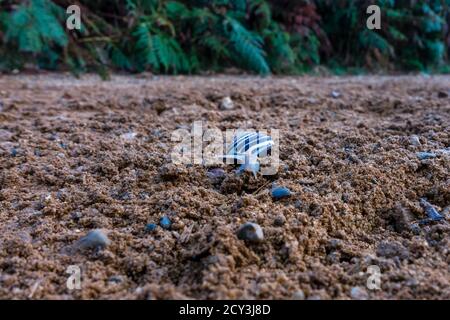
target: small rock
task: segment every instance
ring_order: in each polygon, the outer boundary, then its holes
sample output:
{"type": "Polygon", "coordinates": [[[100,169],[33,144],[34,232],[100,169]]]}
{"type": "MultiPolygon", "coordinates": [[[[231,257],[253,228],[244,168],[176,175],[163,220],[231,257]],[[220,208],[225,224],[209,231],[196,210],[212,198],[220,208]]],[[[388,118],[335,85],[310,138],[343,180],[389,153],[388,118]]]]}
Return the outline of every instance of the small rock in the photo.
{"type": "Polygon", "coordinates": [[[257,224],[255,223],[248,222],[244,224],[238,229],[237,234],[238,239],[242,240],[246,240],[252,242],[259,242],[263,241],[264,237],[263,231],[261,227],[257,224]]]}
{"type": "Polygon", "coordinates": [[[286,221],[286,220],[285,216],[280,214],[280,215],[277,216],[274,220],[274,225],[279,227],[284,225],[286,221]]]}
{"type": "Polygon", "coordinates": [[[434,153],[430,152],[417,152],[416,155],[420,160],[432,159],[437,157],[438,156],[434,153]]]}
{"type": "Polygon", "coordinates": [[[34,155],[38,157],[41,157],[42,155],[41,151],[39,150],[41,149],[36,148],[34,151],[34,155]]]}
{"type": "Polygon", "coordinates": [[[274,199],[277,200],[287,197],[291,196],[291,192],[288,188],[284,187],[275,187],[271,189],[271,194],[274,199]]]}
{"type": "Polygon", "coordinates": [[[410,229],[413,234],[418,235],[422,232],[421,231],[420,227],[418,223],[413,223],[410,225],[410,229]]]}
{"type": "Polygon", "coordinates": [[[417,287],[419,285],[419,281],[418,280],[414,278],[409,278],[411,279],[408,279],[405,283],[406,286],[411,287],[417,287]]]}
{"type": "Polygon", "coordinates": [[[340,92],[336,91],[332,91],[331,96],[334,98],[339,98],[341,96],[340,92]]]}
{"type": "Polygon", "coordinates": [[[342,248],[342,240],[334,238],[333,238],[329,240],[328,243],[327,247],[331,250],[336,250],[342,248]]]}
{"type": "Polygon", "coordinates": [[[437,211],[426,199],[422,198],[421,200],[420,198],[420,203],[423,208],[429,219],[433,221],[439,221],[444,219],[444,216],[438,213],[437,211]]]}
{"type": "Polygon", "coordinates": [[[230,97],[226,97],[222,99],[220,103],[220,109],[223,110],[229,110],[234,109],[234,104],[231,98],[230,97]]]}
{"type": "Polygon", "coordinates": [[[419,137],[416,135],[412,135],[411,137],[410,135],[409,141],[411,145],[416,146],[420,146],[421,144],[419,137]]]}
{"type": "Polygon", "coordinates": [[[83,250],[90,249],[95,249],[99,248],[102,249],[106,247],[110,244],[110,241],[107,236],[102,230],[98,229],[90,231],[89,231],[87,235],[77,241],[76,246],[78,248],[83,250]]]}
{"type": "Polygon", "coordinates": [[[351,290],[350,295],[352,299],[357,300],[366,300],[370,297],[369,296],[366,290],[360,287],[353,287],[351,290]]]}
{"type": "Polygon", "coordinates": [[[145,229],[146,229],[147,232],[153,232],[155,229],[156,231],[157,225],[153,223],[148,223],[150,224],[147,224],[145,229]]]}
{"type": "Polygon", "coordinates": [[[12,157],[16,157],[18,154],[19,153],[17,148],[14,147],[11,151],[10,154],[12,157]]]}
{"type": "Polygon", "coordinates": [[[444,91],[439,91],[438,94],[438,98],[448,98],[449,95],[448,92],[444,91]]]}
{"type": "Polygon", "coordinates": [[[121,137],[123,139],[129,141],[133,140],[137,135],[137,133],[135,132],[130,132],[128,133],[122,134],[121,137]]]}
{"type": "Polygon", "coordinates": [[[292,300],[304,300],[305,298],[305,294],[302,289],[298,290],[292,295],[292,300]]]}
{"type": "Polygon", "coordinates": [[[76,221],[77,221],[82,218],[82,213],[78,211],[74,211],[76,212],[71,213],[71,218],[76,221]]]}
{"type": "Polygon", "coordinates": [[[124,282],[124,277],[120,275],[115,275],[108,278],[108,282],[112,283],[117,284],[124,282]]]}
{"type": "Polygon", "coordinates": [[[160,226],[164,229],[170,229],[171,225],[172,224],[170,219],[166,216],[163,216],[160,220],[160,226]]]}

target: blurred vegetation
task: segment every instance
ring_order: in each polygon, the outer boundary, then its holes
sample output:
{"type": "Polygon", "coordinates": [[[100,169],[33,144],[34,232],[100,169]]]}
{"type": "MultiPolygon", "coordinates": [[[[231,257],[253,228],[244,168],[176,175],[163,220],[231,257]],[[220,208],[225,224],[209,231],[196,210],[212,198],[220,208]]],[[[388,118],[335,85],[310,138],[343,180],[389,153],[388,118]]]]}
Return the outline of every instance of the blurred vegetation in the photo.
{"type": "Polygon", "coordinates": [[[234,67],[261,74],[297,74],[314,70],[316,66],[323,65],[338,73],[350,70],[386,71],[411,70],[428,72],[448,70],[450,39],[448,27],[450,22],[449,0],[381,0],[375,1],[357,0],[126,0],[71,1],[67,0],[26,0],[18,1],[0,0],[0,70],[7,71],[33,66],[42,69],[69,69],[76,74],[90,70],[94,70],[105,76],[112,70],[177,74],[183,73],[218,72],[234,67]],[[77,31],[66,30],[66,8],[73,4],[80,5],[82,14],[82,29],[77,31]],[[367,7],[371,4],[380,5],[382,14],[382,30],[370,30],[366,29],[367,7]]]}

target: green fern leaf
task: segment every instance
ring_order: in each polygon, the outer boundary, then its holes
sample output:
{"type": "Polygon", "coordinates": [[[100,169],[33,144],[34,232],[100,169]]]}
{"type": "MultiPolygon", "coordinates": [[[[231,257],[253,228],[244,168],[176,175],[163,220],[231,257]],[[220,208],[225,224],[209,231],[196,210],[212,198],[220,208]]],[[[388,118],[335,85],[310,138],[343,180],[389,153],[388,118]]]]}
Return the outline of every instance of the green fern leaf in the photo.
{"type": "Polygon", "coordinates": [[[231,47],[234,51],[238,59],[242,59],[249,68],[261,74],[266,74],[270,72],[270,69],[265,58],[265,53],[262,48],[263,42],[261,38],[257,35],[253,34],[249,31],[237,21],[229,17],[228,16],[224,22],[225,29],[229,36],[231,47]]]}

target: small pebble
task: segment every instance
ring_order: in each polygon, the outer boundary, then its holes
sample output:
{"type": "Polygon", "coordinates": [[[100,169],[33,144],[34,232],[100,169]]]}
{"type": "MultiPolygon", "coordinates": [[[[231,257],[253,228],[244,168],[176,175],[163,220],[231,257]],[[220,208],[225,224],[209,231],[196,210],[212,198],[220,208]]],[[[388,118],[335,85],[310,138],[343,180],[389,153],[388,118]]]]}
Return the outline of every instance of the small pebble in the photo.
{"type": "Polygon", "coordinates": [[[332,91],[331,96],[334,98],[339,98],[341,96],[340,92],[336,91],[332,91]]]}
{"type": "Polygon", "coordinates": [[[18,154],[18,149],[17,148],[13,148],[11,151],[10,155],[13,157],[16,157],[18,154]]]}
{"type": "Polygon", "coordinates": [[[38,157],[41,157],[42,155],[41,151],[40,150],[36,148],[34,151],[34,155],[38,157]]]}
{"type": "Polygon", "coordinates": [[[332,250],[340,249],[342,246],[342,240],[334,238],[333,238],[328,241],[328,248],[332,250]]]}
{"type": "Polygon", "coordinates": [[[420,198],[420,203],[428,217],[430,219],[433,221],[439,221],[444,219],[444,216],[437,212],[437,211],[426,199],[422,198],[421,200],[420,198]]]}
{"type": "Polygon", "coordinates": [[[353,287],[351,290],[350,294],[352,299],[357,300],[366,300],[370,297],[369,296],[366,290],[360,287],[353,287]]]}
{"type": "Polygon", "coordinates": [[[438,94],[438,98],[448,98],[449,94],[448,92],[444,91],[439,91],[438,94]]]}
{"type": "Polygon", "coordinates": [[[263,231],[261,227],[257,224],[255,223],[248,222],[244,224],[238,229],[237,234],[238,239],[242,240],[246,240],[252,242],[259,242],[263,241],[264,237],[263,231]]]}
{"type": "Polygon", "coordinates": [[[84,250],[87,249],[91,249],[104,248],[110,244],[110,241],[107,236],[102,230],[98,229],[90,231],[89,230],[88,234],[77,241],[76,246],[77,247],[84,250]]]}
{"type": "Polygon", "coordinates": [[[137,135],[137,133],[135,132],[130,132],[128,133],[122,134],[121,137],[123,139],[129,141],[133,140],[137,135]]]}
{"type": "Polygon", "coordinates": [[[115,275],[108,278],[108,282],[117,284],[120,283],[124,282],[124,277],[120,275],[115,275]]]}
{"type": "Polygon", "coordinates": [[[229,97],[224,97],[220,103],[220,109],[223,110],[229,110],[234,109],[234,104],[231,98],[229,97]]]}
{"type": "Polygon", "coordinates": [[[151,232],[155,230],[156,230],[157,226],[157,225],[153,223],[150,223],[146,225],[146,231],[151,232]]]}
{"type": "Polygon", "coordinates": [[[284,225],[286,221],[286,220],[285,216],[280,214],[280,215],[277,216],[274,220],[274,225],[279,227],[284,225]]]}
{"type": "Polygon", "coordinates": [[[420,227],[418,223],[412,223],[410,226],[410,230],[413,234],[418,235],[422,232],[421,231],[420,227]]]}
{"type": "Polygon", "coordinates": [[[416,155],[420,160],[432,159],[437,157],[438,156],[434,153],[430,152],[417,152],[416,155]]]}
{"type": "Polygon", "coordinates": [[[291,192],[288,188],[284,187],[274,187],[273,189],[272,187],[271,193],[272,197],[276,200],[287,197],[291,196],[291,192]]]}
{"type": "Polygon", "coordinates": [[[304,300],[305,298],[305,292],[304,294],[303,290],[297,290],[292,296],[292,300],[304,300]]]}
{"type": "Polygon", "coordinates": [[[77,221],[82,218],[82,213],[78,211],[74,211],[76,212],[71,213],[71,218],[76,221],[77,221]]]}
{"type": "Polygon", "coordinates": [[[160,220],[160,226],[164,229],[170,229],[171,225],[171,221],[170,220],[167,216],[163,216],[160,220]]]}
{"type": "Polygon", "coordinates": [[[410,144],[414,146],[420,146],[421,144],[419,137],[416,135],[412,135],[409,140],[410,144]]]}

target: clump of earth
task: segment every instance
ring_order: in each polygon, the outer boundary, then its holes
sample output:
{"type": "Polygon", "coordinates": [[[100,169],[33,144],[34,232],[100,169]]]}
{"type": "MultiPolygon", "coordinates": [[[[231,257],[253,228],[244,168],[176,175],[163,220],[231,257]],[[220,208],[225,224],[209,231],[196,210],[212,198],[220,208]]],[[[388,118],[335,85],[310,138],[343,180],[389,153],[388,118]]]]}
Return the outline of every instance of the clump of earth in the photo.
{"type": "Polygon", "coordinates": [[[0,298],[51,299],[450,299],[449,247],[450,175],[450,77],[405,76],[266,78],[241,76],[189,77],[116,76],[105,83],[93,75],[75,79],[65,74],[2,76],[0,83],[0,298]],[[171,162],[172,131],[182,128],[189,130],[194,121],[202,121],[205,128],[279,130],[280,168],[274,176],[236,172],[237,166],[223,164],[214,167],[197,164],[177,165],[171,162]],[[429,220],[420,199],[425,199],[445,219],[429,220]],[[74,265],[81,270],[79,289],[68,286],[74,265]],[[289,195],[276,200],[271,194],[273,184],[288,189],[289,195]],[[242,235],[242,226],[252,227],[242,235]]]}

